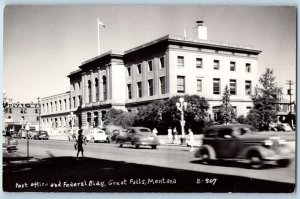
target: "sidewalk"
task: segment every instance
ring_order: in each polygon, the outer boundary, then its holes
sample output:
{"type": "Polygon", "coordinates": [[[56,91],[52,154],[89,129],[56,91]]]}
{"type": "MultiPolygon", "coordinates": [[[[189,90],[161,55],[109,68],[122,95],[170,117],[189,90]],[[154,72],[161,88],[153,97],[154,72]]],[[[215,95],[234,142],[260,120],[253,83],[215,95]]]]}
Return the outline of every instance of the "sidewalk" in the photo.
{"type": "MultiPolygon", "coordinates": [[[[180,145],[181,146],[188,146],[186,145],[181,145],[180,141],[181,135],[179,135],[177,136],[177,140],[173,141],[175,142],[173,144],[171,139],[170,141],[167,135],[157,135],[157,136],[159,140],[161,145],[172,146],[180,145]]],[[[198,135],[194,135],[194,139],[195,139],[194,145],[195,147],[199,147],[200,145],[200,136],[198,135]]],[[[187,143],[191,142],[189,140],[189,136],[187,135],[185,135],[186,140],[186,144],[187,143]]]]}

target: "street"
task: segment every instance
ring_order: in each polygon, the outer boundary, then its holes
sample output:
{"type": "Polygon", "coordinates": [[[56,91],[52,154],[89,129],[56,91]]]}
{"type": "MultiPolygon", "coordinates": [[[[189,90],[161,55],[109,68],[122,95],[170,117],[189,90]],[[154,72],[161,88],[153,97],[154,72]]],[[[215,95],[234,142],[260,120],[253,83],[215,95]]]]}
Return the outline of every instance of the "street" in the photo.
{"type": "MultiPolygon", "coordinates": [[[[46,159],[48,166],[39,167],[35,170],[30,169],[20,166],[23,161],[16,161],[21,157],[26,157],[27,153],[26,140],[19,140],[18,151],[13,155],[4,155],[4,175],[4,188],[8,191],[18,191],[18,185],[22,187],[21,182],[31,181],[38,182],[48,181],[50,183],[54,181],[76,179],[81,182],[83,179],[88,180],[90,176],[102,178],[107,185],[112,179],[123,179],[123,184],[131,181],[139,184],[150,180],[150,184],[156,180],[162,183],[161,179],[168,184],[163,186],[148,186],[149,190],[154,191],[196,191],[202,192],[208,191],[221,192],[236,191],[281,192],[279,191],[288,192],[292,191],[295,183],[295,160],[288,168],[280,168],[273,165],[267,165],[264,169],[258,170],[250,169],[246,163],[222,161],[214,162],[209,165],[202,165],[194,156],[189,147],[169,144],[160,145],[156,150],[149,147],[143,147],[136,149],[129,145],[124,145],[123,149],[116,144],[112,143],[108,144],[104,143],[87,143],[84,147],[84,152],[85,158],[80,160],[76,160],[76,153],[73,142],[54,140],[30,140],[29,156],[33,157],[30,162],[33,165],[46,159]],[[179,186],[180,182],[185,183],[189,182],[196,186],[202,183],[208,183],[202,188],[190,186],[189,188],[175,189],[174,182],[179,186]],[[54,168],[55,175],[48,175],[42,171],[48,172],[54,168]],[[16,156],[15,161],[8,161],[10,156],[16,156]],[[105,175],[99,173],[100,168],[104,169],[105,175]],[[80,173],[75,173],[76,169],[80,169],[80,173]],[[251,184],[245,184],[246,181],[251,184]]],[[[102,191],[143,191],[139,187],[123,186],[111,186],[101,190],[102,191]]],[[[100,190],[83,187],[69,190],[70,187],[64,187],[64,191],[98,191],[100,190]]],[[[51,191],[48,186],[37,189],[28,189],[28,191],[51,191]]],[[[23,187],[20,191],[27,191],[23,187]]],[[[116,184],[122,184],[120,180],[116,184]]]]}

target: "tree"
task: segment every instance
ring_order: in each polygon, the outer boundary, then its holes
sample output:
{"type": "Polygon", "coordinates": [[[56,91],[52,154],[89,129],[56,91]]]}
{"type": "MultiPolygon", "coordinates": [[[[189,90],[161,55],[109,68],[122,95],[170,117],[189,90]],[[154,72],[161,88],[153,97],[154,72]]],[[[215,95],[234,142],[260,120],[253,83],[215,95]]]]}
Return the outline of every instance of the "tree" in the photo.
{"type": "Polygon", "coordinates": [[[271,122],[276,119],[276,115],[278,110],[279,112],[279,107],[277,103],[279,100],[279,96],[282,95],[282,88],[277,87],[277,83],[275,81],[275,77],[273,73],[273,69],[267,68],[266,72],[260,77],[259,82],[261,87],[257,86],[256,86],[254,94],[252,97],[253,104],[253,108],[250,111],[248,117],[249,121],[253,120],[257,123],[256,126],[259,130],[268,130],[270,122],[271,122]]]}
{"type": "Polygon", "coordinates": [[[219,113],[218,123],[219,122],[223,124],[225,123],[225,124],[234,122],[236,117],[235,114],[234,110],[230,103],[230,92],[227,85],[226,84],[222,98],[223,103],[222,104],[219,113]]]}
{"type": "Polygon", "coordinates": [[[108,110],[105,116],[104,120],[104,124],[107,125],[114,125],[121,126],[124,128],[126,128],[130,126],[133,126],[134,121],[135,117],[135,115],[129,112],[125,112],[125,111],[119,109],[111,108],[112,109],[108,110]]]}

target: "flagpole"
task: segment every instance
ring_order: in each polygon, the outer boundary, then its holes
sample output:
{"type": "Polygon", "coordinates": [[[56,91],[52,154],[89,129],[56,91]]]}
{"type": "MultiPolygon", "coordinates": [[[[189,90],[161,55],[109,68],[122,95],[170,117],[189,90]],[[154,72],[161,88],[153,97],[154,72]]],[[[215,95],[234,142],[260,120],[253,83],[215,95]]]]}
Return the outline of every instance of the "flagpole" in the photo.
{"type": "Polygon", "coordinates": [[[98,35],[97,33],[98,39],[98,57],[100,54],[100,37],[99,33],[100,35],[99,24],[99,18],[97,18],[97,25],[98,35]]]}

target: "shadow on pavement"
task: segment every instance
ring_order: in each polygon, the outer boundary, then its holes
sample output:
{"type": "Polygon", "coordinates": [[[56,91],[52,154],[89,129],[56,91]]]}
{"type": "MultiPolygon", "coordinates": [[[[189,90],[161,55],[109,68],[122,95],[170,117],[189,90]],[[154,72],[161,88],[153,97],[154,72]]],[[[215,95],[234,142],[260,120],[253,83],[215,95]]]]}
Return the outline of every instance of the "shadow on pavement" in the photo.
{"type": "Polygon", "coordinates": [[[7,157],[3,159],[3,190],[10,192],[267,192],[294,192],[295,184],[283,183],[260,180],[250,178],[207,173],[176,169],[137,164],[120,161],[112,161],[101,159],[89,158],[85,158],[78,160],[73,157],[54,157],[37,160],[19,157],[9,158],[7,157]]]}

